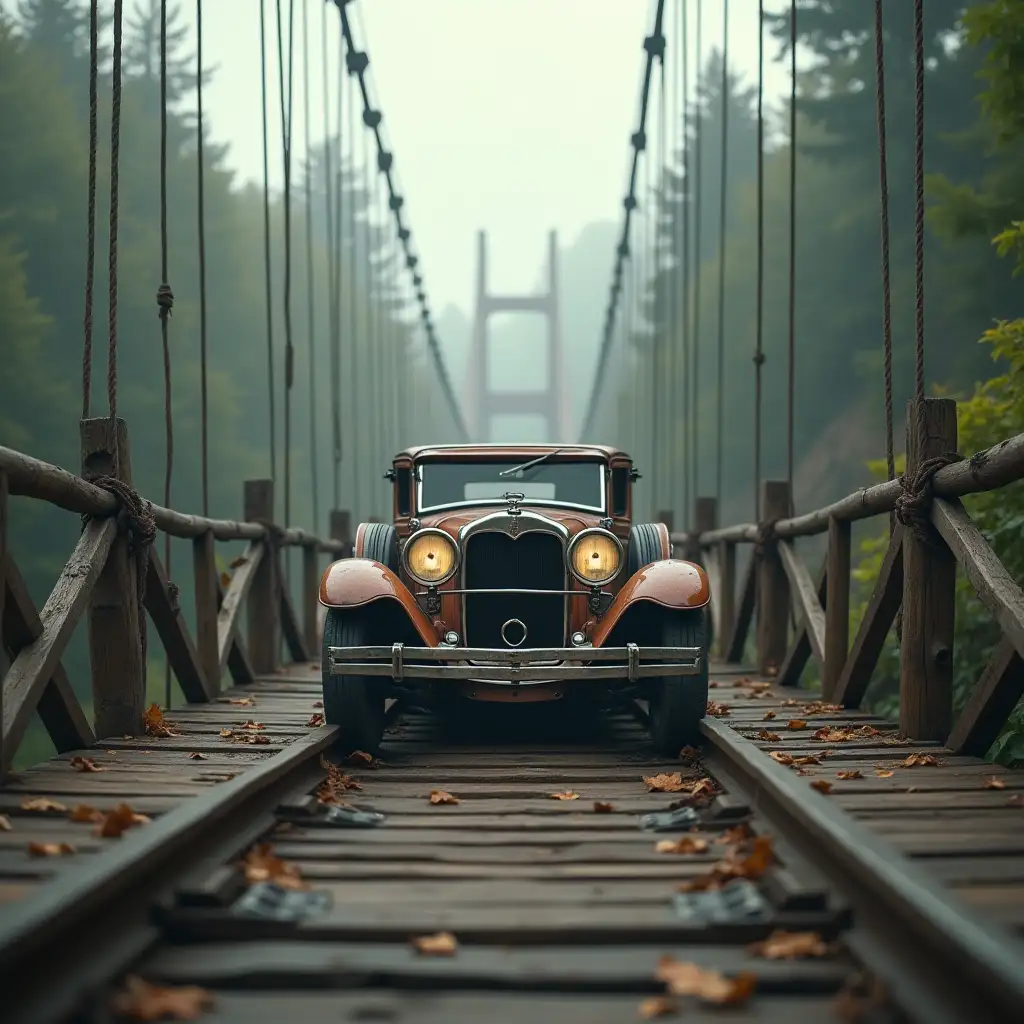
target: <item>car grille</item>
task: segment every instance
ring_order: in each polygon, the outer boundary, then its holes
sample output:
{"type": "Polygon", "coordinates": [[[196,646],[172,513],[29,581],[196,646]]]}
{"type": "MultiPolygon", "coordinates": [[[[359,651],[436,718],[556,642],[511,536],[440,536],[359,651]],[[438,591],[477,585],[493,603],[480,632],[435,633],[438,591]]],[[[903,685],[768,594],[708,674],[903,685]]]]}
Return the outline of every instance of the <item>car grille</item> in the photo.
{"type": "MultiPolygon", "coordinates": [[[[465,554],[465,587],[470,590],[477,588],[502,589],[565,590],[566,586],[562,544],[557,535],[531,532],[514,539],[503,533],[485,532],[469,537],[465,554]]],[[[560,647],[564,645],[565,596],[561,595],[518,594],[466,594],[466,646],[508,649],[500,634],[501,626],[510,618],[517,618],[525,624],[528,632],[523,648],[560,647]]]]}

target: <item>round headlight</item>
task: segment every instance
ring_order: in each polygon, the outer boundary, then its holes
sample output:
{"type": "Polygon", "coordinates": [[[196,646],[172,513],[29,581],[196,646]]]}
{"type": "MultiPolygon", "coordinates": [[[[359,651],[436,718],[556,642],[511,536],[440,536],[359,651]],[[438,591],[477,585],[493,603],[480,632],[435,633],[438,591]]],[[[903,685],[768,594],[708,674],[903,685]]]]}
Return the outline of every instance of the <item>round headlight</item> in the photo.
{"type": "Polygon", "coordinates": [[[441,530],[431,529],[423,529],[411,536],[404,549],[403,555],[406,569],[410,576],[420,584],[430,587],[442,584],[451,578],[459,568],[458,550],[452,538],[441,530]]]}
{"type": "Polygon", "coordinates": [[[601,586],[611,581],[620,571],[623,559],[621,546],[617,538],[608,531],[596,528],[582,531],[572,540],[567,553],[569,569],[576,579],[589,586],[601,586]]]}

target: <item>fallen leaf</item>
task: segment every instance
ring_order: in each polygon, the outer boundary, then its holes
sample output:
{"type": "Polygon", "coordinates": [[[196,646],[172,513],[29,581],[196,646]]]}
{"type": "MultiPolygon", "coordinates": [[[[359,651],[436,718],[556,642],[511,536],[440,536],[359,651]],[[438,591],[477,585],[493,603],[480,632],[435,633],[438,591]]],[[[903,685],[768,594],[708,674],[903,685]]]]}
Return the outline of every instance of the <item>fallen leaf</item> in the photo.
{"type": "Polygon", "coordinates": [[[0,831],[11,831],[12,827],[9,818],[5,815],[0,815],[0,831]]]}
{"type": "Polygon", "coordinates": [[[729,706],[713,701],[708,701],[706,707],[706,714],[715,717],[725,717],[731,715],[731,710],[729,706]]]}
{"type": "Polygon", "coordinates": [[[255,701],[250,695],[245,697],[237,698],[230,698],[229,703],[233,705],[244,706],[255,706],[255,701]]]}
{"type": "Polygon", "coordinates": [[[255,720],[246,720],[239,728],[252,731],[261,731],[265,729],[265,725],[255,720]]]}
{"type": "Polygon", "coordinates": [[[806,702],[796,699],[792,698],[788,698],[781,701],[781,706],[801,706],[806,702]]]}
{"type": "Polygon", "coordinates": [[[764,714],[763,719],[765,721],[769,721],[775,719],[777,716],[777,712],[770,710],[764,714]]]}
{"type": "Polygon", "coordinates": [[[255,745],[269,745],[270,739],[267,735],[263,734],[250,732],[243,734],[230,734],[229,738],[234,742],[255,745]]]}
{"type": "Polygon", "coordinates": [[[53,857],[75,853],[75,848],[71,844],[50,842],[45,843],[33,842],[28,843],[28,852],[30,856],[37,857],[53,857]]]}
{"type": "Polygon", "coordinates": [[[702,968],[695,964],[676,960],[666,955],[659,962],[655,977],[666,984],[671,995],[684,996],[695,996],[703,1001],[720,1005],[738,1005],[747,1001],[756,987],[756,976],[749,972],[743,972],[731,978],[713,970],[702,968]]]}
{"type": "Polygon", "coordinates": [[[353,765],[362,764],[371,764],[374,760],[372,755],[362,750],[356,750],[349,755],[346,759],[348,763],[353,765]]]}
{"type": "Polygon", "coordinates": [[[112,1002],[112,1009],[117,1016],[138,1021],[181,1020],[196,1020],[207,1010],[214,1006],[213,996],[204,989],[194,986],[167,987],[154,985],[136,976],[130,976],[125,979],[125,990],[116,995],[112,1002]]]}
{"type": "Polygon", "coordinates": [[[595,801],[593,807],[595,813],[610,813],[614,811],[614,805],[609,802],[595,801]]]}
{"type": "Polygon", "coordinates": [[[810,783],[811,788],[812,788],[823,794],[829,794],[832,788],[832,783],[823,779],[818,779],[810,783]]]}
{"type": "Polygon", "coordinates": [[[742,823],[726,830],[717,836],[714,841],[717,844],[732,845],[743,842],[751,838],[753,834],[748,823],[742,823]]]}
{"type": "Polygon", "coordinates": [[[318,786],[316,793],[318,800],[323,803],[342,803],[342,795],[348,790],[361,790],[361,784],[336,765],[331,763],[321,756],[320,763],[327,775],[326,779],[318,786]]]}
{"type": "Polygon", "coordinates": [[[189,755],[189,759],[198,760],[202,760],[207,759],[207,755],[200,752],[191,752],[189,755]]]}
{"type": "Polygon", "coordinates": [[[429,797],[430,803],[435,805],[442,804],[448,804],[455,805],[460,803],[460,799],[445,791],[432,790],[429,797]]]}
{"type": "Polygon", "coordinates": [[[720,684],[716,681],[710,681],[708,684],[709,689],[712,688],[717,688],[720,684]]]}
{"type": "Polygon", "coordinates": [[[799,719],[792,719],[787,724],[787,728],[791,730],[802,730],[806,728],[808,724],[805,720],[799,719]]]}
{"type": "Polygon", "coordinates": [[[172,728],[172,723],[165,719],[162,709],[154,701],[143,714],[143,723],[146,734],[155,737],[173,737],[178,735],[172,728]]]}
{"type": "Polygon", "coordinates": [[[572,801],[579,798],[579,794],[571,790],[565,790],[567,791],[558,792],[550,794],[551,798],[562,801],[572,801]]]}
{"type": "Polygon", "coordinates": [[[323,726],[325,721],[324,714],[322,713],[314,713],[309,719],[306,724],[308,728],[317,728],[323,726]]]}
{"type": "Polygon", "coordinates": [[[650,792],[681,792],[686,789],[688,784],[684,782],[681,773],[662,773],[652,776],[643,776],[643,780],[650,792]]]}
{"type": "Polygon", "coordinates": [[[453,934],[446,932],[441,932],[434,934],[413,938],[412,942],[416,951],[422,955],[435,956],[451,956],[455,954],[458,948],[458,943],[453,934]]]}
{"type": "Polygon", "coordinates": [[[778,733],[774,733],[766,729],[762,729],[757,735],[757,739],[767,742],[779,742],[781,738],[778,733]]]}
{"type": "Polygon", "coordinates": [[[642,1019],[648,1020],[673,1015],[678,1011],[678,1004],[667,996],[655,996],[643,1000],[638,1007],[638,1016],[642,1019]]]}
{"type": "Polygon", "coordinates": [[[997,777],[990,777],[983,784],[985,789],[998,790],[1005,789],[1005,782],[997,777]]]}
{"type": "Polygon", "coordinates": [[[782,751],[770,751],[769,756],[778,763],[786,766],[797,767],[802,767],[810,765],[820,765],[820,757],[825,755],[792,755],[782,751]]]}
{"type": "Polygon", "coordinates": [[[920,766],[939,766],[940,762],[934,755],[919,753],[914,753],[909,755],[906,759],[896,765],[896,767],[908,768],[920,766]]]}
{"type": "Polygon", "coordinates": [[[104,816],[102,812],[88,805],[76,805],[69,813],[69,819],[74,822],[83,823],[96,823],[102,821],[104,816]]]}
{"type": "Polygon", "coordinates": [[[803,713],[808,716],[826,714],[834,714],[846,710],[840,705],[819,701],[813,701],[808,703],[804,706],[803,713]]]}
{"type": "Polygon", "coordinates": [[[227,590],[230,586],[232,579],[232,575],[226,571],[220,573],[220,582],[222,589],[227,590]]]}
{"type": "Polygon", "coordinates": [[[893,771],[884,769],[876,768],[875,771],[876,776],[883,778],[889,778],[895,775],[893,771]]]}
{"type": "Polygon", "coordinates": [[[75,770],[84,773],[103,772],[105,769],[96,765],[91,759],[80,756],[76,756],[71,758],[70,765],[75,770]]]}
{"type": "Polygon", "coordinates": [[[669,839],[661,840],[656,843],[655,852],[663,854],[694,854],[706,852],[708,848],[707,841],[686,836],[682,836],[675,840],[669,839]]]}
{"type": "Polygon", "coordinates": [[[225,738],[229,738],[234,735],[233,730],[229,729],[221,729],[219,732],[220,737],[225,738]]]}
{"type": "Polygon", "coordinates": [[[724,859],[715,864],[707,873],[681,883],[676,889],[681,892],[704,891],[721,889],[729,882],[738,878],[755,879],[760,878],[773,862],[773,842],[769,836],[757,836],[750,842],[731,848],[724,859]]]}
{"type": "Polygon", "coordinates": [[[302,878],[297,866],[285,861],[274,853],[270,843],[259,843],[248,852],[243,860],[242,865],[246,881],[252,884],[264,882],[272,882],[282,888],[292,890],[308,890],[308,885],[302,878]]]}
{"type": "Polygon", "coordinates": [[[113,810],[105,813],[100,824],[94,833],[100,838],[118,838],[127,830],[136,826],[150,823],[151,819],[147,816],[138,814],[127,804],[121,804],[113,810]]]}
{"type": "Polygon", "coordinates": [[[238,568],[243,565],[247,564],[249,560],[247,556],[237,556],[229,565],[229,569],[233,570],[238,568]]]}
{"type": "Polygon", "coordinates": [[[748,946],[748,952],[752,955],[767,959],[791,959],[826,956],[829,952],[828,947],[817,932],[788,932],[784,930],[775,930],[766,939],[748,946]]]}
{"type": "Polygon", "coordinates": [[[837,778],[843,780],[853,780],[863,778],[862,773],[858,770],[844,770],[837,772],[837,778]]]}
{"type": "Polygon", "coordinates": [[[316,701],[313,705],[314,708],[323,708],[324,706],[323,701],[316,701]]]}
{"type": "Polygon", "coordinates": [[[66,807],[62,804],[45,797],[37,797],[22,801],[19,808],[24,811],[35,812],[62,812],[66,811],[66,807]]]}

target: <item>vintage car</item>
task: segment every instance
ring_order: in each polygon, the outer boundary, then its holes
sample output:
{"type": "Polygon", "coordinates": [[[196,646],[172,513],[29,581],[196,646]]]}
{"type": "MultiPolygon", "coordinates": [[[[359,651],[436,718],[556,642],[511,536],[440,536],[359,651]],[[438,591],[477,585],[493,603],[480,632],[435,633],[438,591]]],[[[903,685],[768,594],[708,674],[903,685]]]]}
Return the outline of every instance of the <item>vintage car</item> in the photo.
{"type": "Polygon", "coordinates": [[[421,706],[449,708],[461,699],[524,703],[569,698],[596,699],[606,706],[646,699],[651,735],[657,749],[668,756],[697,741],[708,693],[708,579],[699,565],[673,558],[669,532],[663,524],[631,524],[632,487],[637,475],[627,454],[612,447],[577,445],[470,445],[409,448],[396,456],[386,476],[393,481],[393,524],[371,522],[358,525],[352,557],[333,563],[322,575],[319,600],[327,608],[323,641],[323,693],[326,722],[340,726],[340,744],[348,750],[376,751],[384,731],[386,698],[393,697],[421,706]]]}

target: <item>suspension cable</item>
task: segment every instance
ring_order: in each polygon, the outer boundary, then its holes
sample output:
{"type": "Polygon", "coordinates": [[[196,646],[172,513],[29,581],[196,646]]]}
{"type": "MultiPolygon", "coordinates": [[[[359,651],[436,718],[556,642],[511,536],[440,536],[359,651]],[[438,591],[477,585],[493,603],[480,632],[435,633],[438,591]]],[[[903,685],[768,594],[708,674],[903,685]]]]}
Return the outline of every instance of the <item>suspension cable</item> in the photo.
{"type": "Polygon", "coordinates": [[[764,86],[764,33],[763,0],[758,0],[758,27],[759,31],[758,48],[757,121],[757,221],[755,339],[755,354],[753,358],[755,370],[754,455],[754,496],[755,520],[760,522],[761,503],[760,498],[761,461],[762,373],[765,360],[763,345],[764,212],[763,207],[764,183],[764,123],[763,108],[764,86]]]}
{"type": "Polygon", "coordinates": [[[270,477],[276,485],[277,472],[276,468],[275,381],[273,330],[272,265],[270,212],[269,151],[267,68],[265,13],[265,0],[260,0],[259,17],[260,35],[262,117],[263,192],[264,226],[265,326],[267,353],[270,477]]]}
{"type": "Polygon", "coordinates": [[[919,443],[923,442],[925,422],[925,365],[924,284],[924,235],[925,213],[924,190],[924,127],[925,109],[924,90],[925,78],[923,0],[915,0],[914,11],[915,81],[915,159],[914,163],[915,183],[915,399],[917,406],[918,436],[919,443]]]}
{"type": "MultiPolygon", "coordinates": [[[[348,237],[350,249],[348,258],[350,311],[349,322],[351,353],[351,363],[349,375],[352,416],[352,445],[355,452],[361,452],[360,439],[362,424],[360,396],[360,349],[365,339],[365,332],[361,330],[365,316],[365,297],[358,297],[357,232],[356,199],[357,195],[355,90],[354,83],[348,89],[348,133],[350,156],[348,219],[348,237]]],[[[358,458],[353,463],[353,512],[357,517],[362,509],[361,498],[361,481],[358,458]]],[[[347,63],[350,73],[354,74],[355,54],[347,37],[347,63]]]]}
{"type": "Polygon", "coordinates": [[[793,497],[795,424],[794,420],[795,390],[796,292],[796,181],[797,107],[797,71],[796,60],[797,38],[797,11],[796,0],[791,0],[790,19],[790,127],[789,208],[788,324],[787,463],[787,475],[791,501],[793,497]]]}
{"type": "MultiPolygon", "coordinates": [[[[334,507],[340,507],[341,497],[340,479],[344,453],[344,435],[342,423],[342,384],[343,361],[342,298],[342,249],[344,227],[343,154],[346,67],[344,62],[345,42],[339,23],[338,42],[336,126],[337,164],[327,184],[328,191],[333,190],[334,227],[333,234],[333,290],[334,332],[331,344],[336,356],[335,366],[337,377],[335,388],[336,402],[334,433],[335,484],[334,507]]],[[[354,309],[354,296],[349,295],[349,309],[354,309]]],[[[350,345],[354,345],[354,330],[349,335],[350,345]]],[[[352,403],[348,402],[349,411],[352,415],[352,403]]]]}
{"type": "Polygon", "coordinates": [[[690,275],[691,247],[691,226],[690,219],[691,193],[690,156],[691,152],[689,90],[688,6],[686,0],[681,0],[682,68],[683,143],[682,248],[682,378],[679,382],[682,395],[683,444],[682,491],[681,519],[684,526],[688,526],[691,506],[691,487],[692,446],[690,404],[691,326],[690,275]]]}
{"type": "MultiPolygon", "coordinates": [[[[327,14],[327,4],[322,4],[320,10],[322,102],[323,114],[323,181],[325,205],[325,224],[328,276],[328,325],[330,380],[330,401],[332,432],[332,508],[340,508],[340,356],[338,334],[338,300],[335,271],[335,251],[333,147],[330,118],[329,56],[327,14]]],[[[311,382],[314,371],[311,360],[311,382]]],[[[339,68],[343,54],[339,53],[339,68]]],[[[307,235],[311,231],[307,223],[307,235]]]]}
{"type": "MultiPolygon", "coordinates": [[[[678,375],[678,358],[676,335],[679,316],[679,298],[676,278],[681,226],[675,202],[675,191],[669,194],[668,183],[676,181],[676,154],[673,142],[669,155],[670,176],[667,165],[665,172],[666,182],[664,202],[670,218],[668,243],[670,256],[666,278],[666,287],[668,296],[666,389],[667,463],[667,507],[675,514],[677,508],[678,490],[675,480],[679,461],[678,438],[672,400],[678,375]]],[[[680,94],[678,77],[681,64],[678,55],[673,61],[670,91],[670,109],[668,118],[673,141],[679,125],[679,104],[680,94]]],[[[674,15],[672,36],[674,45],[678,43],[682,0],[676,0],[673,6],[674,15]]]]}
{"type": "MultiPolygon", "coordinates": [[[[108,294],[108,399],[109,413],[112,424],[116,424],[117,412],[117,338],[118,255],[119,173],[120,127],[121,118],[122,76],[121,70],[122,54],[123,0],[115,0],[113,20],[112,92],[110,171],[109,232],[108,265],[109,269],[108,294]]],[[[117,429],[112,431],[113,445],[117,444],[117,429]]]]}
{"type": "Polygon", "coordinates": [[[723,40],[721,96],[722,112],[720,172],[719,245],[717,332],[717,351],[716,450],[715,495],[720,508],[723,492],[724,410],[725,324],[725,298],[727,231],[727,202],[729,187],[728,164],[728,143],[730,92],[729,65],[729,1],[723,0],[723,40]]]}
{"type": "Polygon", "coordinates": [[[306,305],[308,360],[310,459],[310,481],[312,505],[311,520],[315,532],[320,508],[318,489],[318,461],[316,365],[316,335],[314,318],[315,304],[315,270],[313,262],[313,237],[310,122],[309,37],[308,14],[308,0],[302,0],[303,114],[305,164],[304,177],[304,214],[306,273],[306,305]]]}
{"type": "Polygon", "coordinates": [[[696,115],[695,120],[696,132],[694,142],[695,176],[694,187],[694,246],[695,252],[694,273],[693,329],[692,340],[691,418],[693,481],[693,498],[695,502],[700,493],[700,443],[699,424],[701,321],[701,299],[703,272],[702,247],[703,197],[702,181],[703,177],[703,128],[705,123],[704,110],[700,101],[700,86],[703,76],[702,49],[702,1],[697,0],[696,11],[696,69],[697,73],[695,105],[696,115]]]}
{"type": "Polygon", "coordinates": [[[197,54],[197,211],[200,335],[201,437],[201,479],[203,516],[208,516],[209,510],[208,453],[208,384],[207,361],[207,309],[206,276],[204,173],[203,69],[202,60],[202,0],[196,0],[197,54]]]}
{"type": "Polygon", "coordinates": [[[660,63],[658,141],[658,171],[662,185],[652,200],[653,234],[652,248],[653,270],[653,323],[651,369],[652,403],[651,438],[651,462],[652,478],[651,491],[652,513],[658,515],[659,481],[662,476],[659,463],[660,449],[660,396],[662,377],[659,364],[659,350],[666,346],[664,319],[664,286],[661,276],[661,212],[667,177],[666,152],[666,109],[665,44],[663,38],[660,63]]]}
{"type": "Polygon", "coordinates": [[[90,7],[89,92],[89,141],[87,207],[87,241],[85,297],[83,319],[83,361],[82,368],[83,386],[82,419],[90,417],[93,343],[93,312],[95,273],[97,187],[98,113],[98,0],[92,0],[90,7]]]}

